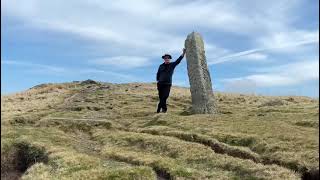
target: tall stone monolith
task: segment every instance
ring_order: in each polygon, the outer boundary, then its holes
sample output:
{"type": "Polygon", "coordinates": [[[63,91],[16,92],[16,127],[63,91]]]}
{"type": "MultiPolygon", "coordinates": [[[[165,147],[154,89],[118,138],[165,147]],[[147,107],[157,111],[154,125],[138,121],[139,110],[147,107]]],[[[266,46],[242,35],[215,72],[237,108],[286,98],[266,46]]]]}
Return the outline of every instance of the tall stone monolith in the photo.
{"type": "Polygon", "coordinates": [[[192,109],[193,113],[200,114],[211,114],[215,112],[214,98],[213,93],[211,80],[209,71],[207,65],[203,40],[200,34],[195,32],[190,33],[185,41],[186,54],[188,74],[189,78],[190,88],[192,99],[192,109]]]}

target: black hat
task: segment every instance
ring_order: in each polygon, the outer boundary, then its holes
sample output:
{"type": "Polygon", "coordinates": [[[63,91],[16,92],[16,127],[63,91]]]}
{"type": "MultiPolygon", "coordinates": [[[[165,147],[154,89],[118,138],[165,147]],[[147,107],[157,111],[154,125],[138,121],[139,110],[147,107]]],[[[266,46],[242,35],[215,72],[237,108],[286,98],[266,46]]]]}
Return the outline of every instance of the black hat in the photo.
{"type": "Polygon", "coordinates": [[[166,56],[170,58],[171,59],[172,59],[171,55],[168,54],[164,54],[162,57],[163,60],[165,56],[166,58],[166,56]]]}

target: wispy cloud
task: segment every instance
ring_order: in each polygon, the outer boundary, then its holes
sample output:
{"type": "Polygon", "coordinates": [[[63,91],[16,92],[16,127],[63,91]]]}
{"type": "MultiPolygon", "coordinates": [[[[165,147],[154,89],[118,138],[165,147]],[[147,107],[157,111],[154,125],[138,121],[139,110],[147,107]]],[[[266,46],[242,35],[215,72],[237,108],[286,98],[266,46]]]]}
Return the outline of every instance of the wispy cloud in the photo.
{"type": "Polygon", "coordinates": [[[211,60],[209,58],[208,63],[208,65],[223,63],[229,61],[231,61],[244,60],[239,58],[240,57],[249,56],[249,55],[258,53],[259,52],[263,51],[263,49],[250,49],[252,50],[248,50],[236,53],[230,54],[224,56],[214,60],[215,59],[211,60]]]}
{"type": "Polygon", "coordinates": [[[148,58],[144,57],[126,56],[117,56],[115,57],[111,57],[100,59],[98,59],[90,61],[91,62],[94,64],[100,65],[111,66],[123,69],[127,69],[141,67],[150,65],[150,62],[148,58]]]}
{"type": "Polygon", "coordinates": [[[48,65],[39,64],[35,63],[20,61],[5,60],[1,60],[1,64],[5,65],[9,65],[18,66],[29,68],[24,70],[31,70],[29,69],[36,70],[40,70],[44,72],[56,73],[60,73],[67,72],[65,68],[61,67],[54,66],[48,65]]]}
{"type": "MultiPolygon", "coordinates": [[[[104,69],[90,68],[86,68],[84,69],[80,69],[72,70],[77,74],[85,74],[89,75],[96,74],[100,74],[107,75],[108,78],[112,77],[115,78],[115,76],[117,80],[126,81],[138,81],[141,79],[133,75],[120,73],[111,71],[103,70],[104,69]]],[[[110,80],[109,78],[108,80],[110,80]]]]}
{"type": "Polygon", "coordinates": [[[319,30],[314,31],[298,30],[292,30],[290,31],[274,32],[273,31],[271,35],[267,37],[263,37],[257,40],[261,45],[259,46],[262,46],[268,49],[276,51],[281,51],[288,52],[288,50],[296,50],[296,46],[297,47],[310,44],[318,44],[319,42],[319,30]]]}
{"type": "Polygon", "coordinates": [[[267,59],[268,55],[267,54],[259,53],[252,53],[254,54],[249,54],[246,56],[244,57],[250,60],[253,60],[262,61],[266,59],[267,59]]]}
{"type": "Polygon", "coordinates": [[[210,58],[208,63],[209,65],[222,63],[230,61],[249,60],[266,59],[267,55],[263,54],[262,53],[262,52],[266,53],[267,52],[283,52],[287,53],[288,51],[292,51],[292,49],[296,49],[299,47],[306,45],[311,45],[309,44],[318,45],[319,43],[319,38],[318,31],[316,32],[302,32],[298,32],[289,34],[277,34],[271,37],[267,38],[263,38],[260,40],[262,45],[265,47],[261,48],[257,48],[243,51],[231,54],[229,54],[219,58],[210,60],[210,58]]]}
{"type": "Polygon", "coordinates": [[[244,94],[251,93],[255,93],[257,89],[257,86],[255,81],[247,79],[238,79],[236,80],[229,80],[224,82],[224,91],[229,92],[246,93],[244,94]]]}
{"type": "Polygon", "coordinates": [[[243,81],[250,82],[258,87],[271,87],[284,86],[295,85],[303,83],[307,81],[315,80],[319,80],[319,60],[314,60],[312,61],[305,61],[277,66],[266,68],[261,68],[255,71],[259,72],[257,73],[242,77],[224,79],[223,81],[228,84],[228,83],[243,82],[243,81]]]}
{"type": "MultiPolygon", "coordinates": [[[[27,3],[16,0],[7,0],[4,4],[4,14],[17,17],[38,28],[47,28],[53,30],[69,33],[95,42],[100,40],[110,48],[105,50],[109,53],[115,52],[114,49],[122,49],[131,55],[136,56],[143,54],[154,55],[165,52],[178,52],[182,47],[187,34],[194,30],[203,29],[208,29],[211,31],[222,31],[231,33],[244,35],[248,37],[261,37],[272,32],[286,29],[292,20],[292,12],[295,7],[299,7],[301,0],[281,1],[273,0],[267,3],[250,0],[244,2],[236,0],[227,2],[206,0],[196,1],[158,1],[136,0],[138,1],[122,0],[109,2],[98,0],[89,1],[79,0],[61,1],[63,0],[49,1],[32,0],[27,3]],[[254,5],[255,9],[249,8],[246,3],[254,5]]],[[[212,42],[211,42],[206,42],[213,46],[220,47],[212,42]]],[[[122,56],[118,52],[115,56],[122,56]]]]}
{"type": "MultiPolygon", "coordinates": [[[[54,74],[67,77],[67,76],[82,75],[86,75],[101,74],[108,75],[109,79],[111,77],[116,77],[116,79],[126,81],[139,81],[139,78],[138,78],[133,75],[125,74],[108,70],[99,69],[95,68],[67,68],[55,66],[40,64],[29,62],[24,62],[8,60],[1,60],[1,64],[6,65],[15,66],[19,66],[25,68],[23,71],[28,72],[30,72],[41,75],[42,74],[50,74],[50,75],[54,74]]],[[[4,68],[10,68],[5,66],[4,68]]]]}

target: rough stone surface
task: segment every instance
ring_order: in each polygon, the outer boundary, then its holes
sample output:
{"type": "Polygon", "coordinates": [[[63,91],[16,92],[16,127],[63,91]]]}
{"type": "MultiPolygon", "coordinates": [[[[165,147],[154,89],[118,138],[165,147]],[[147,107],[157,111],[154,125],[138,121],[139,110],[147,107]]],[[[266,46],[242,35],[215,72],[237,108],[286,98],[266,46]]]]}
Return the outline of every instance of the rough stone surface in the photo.
{"type": "Polygon", "coordinates": [[[205,54],[204,45],[203,40],[200,34],[195,32],[190,33],[185,41],[186,54],[188,74],[189,78],[191,95],[192,97],[192,109],[193,113],[202,114],[211,114],[215,112],[214,98],[212,89],[212,85],[209,71],[207,65],[205,54]]]}

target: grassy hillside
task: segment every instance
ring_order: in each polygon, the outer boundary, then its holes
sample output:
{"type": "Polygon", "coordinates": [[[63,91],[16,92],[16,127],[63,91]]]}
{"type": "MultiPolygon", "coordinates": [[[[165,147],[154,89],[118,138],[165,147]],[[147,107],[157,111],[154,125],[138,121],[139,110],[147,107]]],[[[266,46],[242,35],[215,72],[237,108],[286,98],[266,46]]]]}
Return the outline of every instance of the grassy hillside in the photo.
{"type": "Polygon", "coordinates": [[[305,97],[282,97],[252,96],[237,94],[215,93],[218,112],[213,115],[190,115],[191,98],[189,88],[173,87],[168,102],[168,114],[156,114],[157,96],[156,84],[144,84],[138,83],[124,84],[99,83],[88,81],[69,83],[40,85],[20,93],[1,97],[1,177],[10,179],[152,179],[307,179],[318,176],[319,166],[319,101],[305,97]]]}

